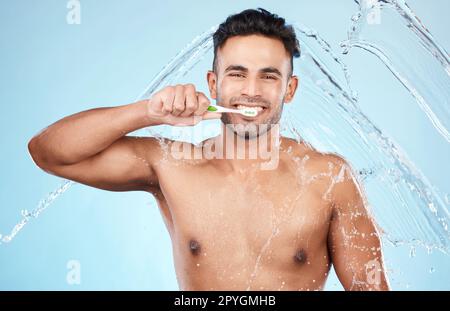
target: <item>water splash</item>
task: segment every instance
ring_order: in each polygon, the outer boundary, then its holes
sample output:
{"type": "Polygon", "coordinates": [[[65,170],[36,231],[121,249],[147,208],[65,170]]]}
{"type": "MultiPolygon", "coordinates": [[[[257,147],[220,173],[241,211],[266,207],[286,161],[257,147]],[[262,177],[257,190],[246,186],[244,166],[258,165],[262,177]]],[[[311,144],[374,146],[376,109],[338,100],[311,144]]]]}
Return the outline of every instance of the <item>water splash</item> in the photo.
{"type": "Polygon", "coordinates": [[[197,36],[167,64],[163,68],[149,84],[145,91],[136,99],[139,100],[150,98],[154,92],[164,87],[175,83],[187,74],[197,63],[201,61],[209,50],[213,47],[213,43],[211,37],[217,28],[217,26],[214,26],[205,32],[197,36]]]}
{"type": "MultiPolygon", "coordinates": [[[[359,6],[359,10],[352,18],[353,23],[348,35],[348,40],[342,42],[343,53],[347,54],[354,47],[364,49],[377,57],[409,92],[436,130],[446,141],[450,142],[449,130],[450,126],[450,60],[448,54],[437,42],[404,0],[369,1],[355,1],[359,6]],[[378,14],[378,24],[371,18],[374,14],[378,14]],[[387,35],[392,29],[396,29],[396,35],[387,35]]],[[[387,172],[396,187],[395,191],[397,196],[412,216],[408,221],[411,227],[421,223],[423,233],[429,237],[432,230],[435,235],[432,244],[441,245],[448,253],[449,241],[448,222],[450,218],[448,196],[432,185],[424,175],[407,159],[407,155],[397,147],[389,146],[395,152],[400,164],[392,168],[387,172]],[[410,193],[415,195],[420,202],[420,206],[409,207],[410,193]],[[399,189],[398,185],[399,179],[403,182],[404,186],[409,189],[399,189]],[[419,215],[420,220],[412,219],[419,215]],[[425,219],[429,226],[426,224],[421,221],[425,219]]],[[[425,241],[424,236],[416,236],[416,241],[411,233],[408,240],[421,244],[425,241]]]]}
{"type": "Polygon", "coordinates": [[[56,199],[70,188],[75,182],[68,180],[64,180],[60,186],[56,189],[48,194],[44,199],[40,201],[35,209],[30,212],[27,210],[22,210],[21,213],[22,218],[19,223],[16,224],[8,235],[2,236],[0,233],[0,245],[3,243],[8,243],[12,241],[12,240],[23,228],[32,218],[38,218],[40,214],[52,204],[56,199]]]}
{"type": "Polygon", "coordinates": [[[408,243],[416,243],[438,248],[448,253],[450,242],[448,228],[449,214],[444,194],[431,184],[428,180],[410,160],[402,148],[380,130],[360,109],[356,97],[350,87],[348,70],[341,60],[323,42],[317,34],[303,26],[296,26],[304,52],[298,69],[303,80],[302,109],[296,109],[294,105],[289,105],[285,114],[288,129],[295,138],[302,138],[321,150],[336,152],[345,156],[361,173],[372,172],[364,177],[365,187],[369,193],[370,202],[377,221],[390,241],[395,244],[408,243]]]}
{"type": "Polygon", "coordinates": [[[450,60],[449,55],[437,42],[404,0],[370,1],[365,1],[355,1],[359,6],[359,10],[352,18],[353,24],[347,40],[341,43],[345,55],[354,47],[363,49],[378,57],[414,98],[416,102],[442,137],[450,143],[450,107],[449,103],[450,95],[450,60]],[[380,15],[378,23],[372,25],[368,22],[375,13],[380,15]],[[396,36],[386,35],[391,29],[396,29],[396,36]],[[411,55],[409,58],[404,55],[411,55]]]}

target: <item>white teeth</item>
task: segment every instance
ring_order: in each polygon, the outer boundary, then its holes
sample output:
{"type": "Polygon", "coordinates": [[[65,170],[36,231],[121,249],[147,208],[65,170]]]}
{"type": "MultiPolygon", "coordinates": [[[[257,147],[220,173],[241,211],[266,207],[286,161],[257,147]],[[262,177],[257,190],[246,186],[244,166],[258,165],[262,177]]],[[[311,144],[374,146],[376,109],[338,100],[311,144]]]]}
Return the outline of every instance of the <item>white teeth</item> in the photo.
{"type": "Polygon", "coordinates": [[[247,109],[256,110],[258,112],[262,111],[264,109],[261,107],[251,107],[243,105],[239,105],[238,104],[237,109],[247,109]]]}

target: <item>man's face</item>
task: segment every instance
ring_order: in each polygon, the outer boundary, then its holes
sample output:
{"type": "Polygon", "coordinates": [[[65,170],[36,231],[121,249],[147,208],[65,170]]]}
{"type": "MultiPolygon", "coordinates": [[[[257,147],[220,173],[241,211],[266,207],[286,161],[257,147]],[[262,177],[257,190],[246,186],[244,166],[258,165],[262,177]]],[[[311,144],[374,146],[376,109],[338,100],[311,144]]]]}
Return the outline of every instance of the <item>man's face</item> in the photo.
{"type": "Polygon", "coordinates": [[[208,81],[211,93],[211,97],[216,99],[218,105],[231,108],[237,109],[241,106],[256,107],[259,111],[256,117],[248,117],[234,113],[223,113],[221,119],[224,124],[233,124],[232,129],[240,136],[250,138],[258,136],[257,132],[249,133],[250,129],[254,129],[261,124],[268,124],[265,128],[269,129],[271,124],[277,124],[280,119],[284,102],[289,102],[292,98],[297,85],[297,77],[290,77],[290,56],[280,40],[258,35],[251,35],[247,36],[237,36],[229,38],[218,52],[216,59],[216,73],[208,71],[208,81]]]}

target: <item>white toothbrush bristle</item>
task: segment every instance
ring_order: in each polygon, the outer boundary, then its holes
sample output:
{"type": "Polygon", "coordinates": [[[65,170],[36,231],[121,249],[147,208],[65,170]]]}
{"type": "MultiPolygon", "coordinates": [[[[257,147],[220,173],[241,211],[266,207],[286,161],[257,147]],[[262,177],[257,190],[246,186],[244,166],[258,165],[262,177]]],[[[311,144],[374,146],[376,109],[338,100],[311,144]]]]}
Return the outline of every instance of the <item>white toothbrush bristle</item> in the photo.
{"type": "Polygon", "coordinates": [[[256,116],[258,112],[256,110],[252,109],[244,109],[243,112],[244,115],[249,116],[256,116]]]}

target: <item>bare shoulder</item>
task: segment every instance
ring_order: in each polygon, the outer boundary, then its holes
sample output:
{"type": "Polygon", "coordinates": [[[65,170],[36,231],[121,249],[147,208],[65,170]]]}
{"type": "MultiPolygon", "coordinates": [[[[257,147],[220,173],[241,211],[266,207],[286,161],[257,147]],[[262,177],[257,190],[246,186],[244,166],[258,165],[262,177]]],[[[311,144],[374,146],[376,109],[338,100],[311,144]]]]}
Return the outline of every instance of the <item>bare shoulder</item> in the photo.
{"type": "Polygon", "coordinates": [[[358,172],[354,170],[350,162],[340,155],[333,153],[328,153],[324,155],[325,161],[332,164],[331,173],[332,192],[331,190],[332,198],[336,206],[346,210],[350,207],[353,208],[357,208],[361,211],[364,210],[367,203],[364,192],[362,183],[359,178],[358,172]]]}
{"type": "Polygon", "coordinates": [[[142,155],[154,165],[174,164],[178,166],[188,164],[201,164],[198,162],[205,162],[204,157],[198,157],[199,153],[201,155],[203,151],[202,146],[203,143],[196,145],[189,142],[173,140],[168,138],[158,137],[135,137],[136,141],[136,148],[139,148],[138,153],[142,155]]]}
{"type": "Polygon", "coordinates": [[[292,150],[292,156],[296,157],[300,157],[307,167],[304,167],[312,170],[316,173],[328,173],[333,176],[339,173],[343,169],[350,168],[348,161],[342,156],[336,153],[332,153],[322,152],[316,149],[309,144],[303,141],[298,141],[292,138],[282,137],[282,150],[292,150]]]}
{"type": "Polygon", "coordinates": [[[346,160],[343,156],[336,153],[321,153],[319,151],[317,156],[320,162],[326,163],[326,164],[329,169],[332,173],[333,176],[336,176],[340,174],[351,171],[351,167],[347,159],[346,160]]]}
{"type": "Polygon", "coordinates": [[[340,193],[350,186],[350,182],[353,180],[352,176],[353,176],[351,168],[348,161],[342,156],[338,154],[334,153],[325,153],[313,150],[309,152],[309,156],[311,160],[311,164],[316,175],[322,175],[328,184],[328,188],[331,194],[335,195],[338,193],[340,193]]]}
{"type": "Polygon", "coordinates": [[[361,194],[360,184],[358,181],[357,175],[349,161],[343,156],[339,154],[330,152],[322,152],[314,148],[310,145],[304,142],[299,142],[293,139],[284,139],[282,144],[286,147],[294,150],[293,156],[298,158],[304,172],[308,174],[310,179],[321,180],[325,182],[330,190],[330,194],[337,200],[343,201],[344,200],[356,199],[361,194]]]}
{"type": "Polygon", "coordinates": [[[327,197],[332,203],[333,211],[338,211],[341,213],[350,213],[356,215],[366,215],[368,212],[368,203],[364,191],[362,183],[359,179],[357,173],[352,167],[349,161],[341,155],[334,153],[311,152],[310,155],[312,160],[312,164],[318,172],[322,172],[326,176],[325,178],[327,182],[327,197]]]}

